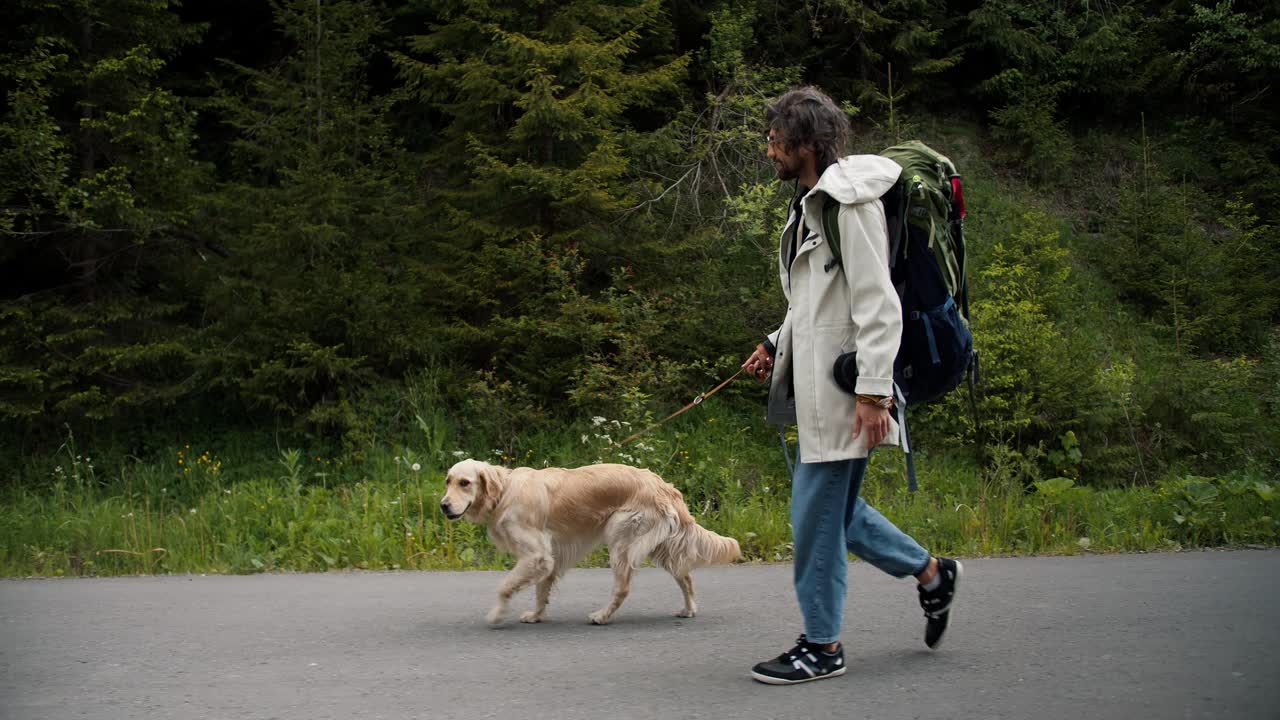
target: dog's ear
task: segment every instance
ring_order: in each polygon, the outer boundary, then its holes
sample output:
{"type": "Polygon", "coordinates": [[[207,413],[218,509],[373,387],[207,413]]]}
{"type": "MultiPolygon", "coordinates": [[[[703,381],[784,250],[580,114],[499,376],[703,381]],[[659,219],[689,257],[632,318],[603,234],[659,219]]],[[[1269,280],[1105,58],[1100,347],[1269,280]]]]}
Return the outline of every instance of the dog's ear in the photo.
{"type": "Polygon", "coordinates": [[[504,467],[484,463],[477,473],[478,488],[479,492],[475,501],[483,514],[490,512],[499,502],[506,487],[506,478],[510,471],[504,467]]]}
{"type": "Polygon", "coordinates": [[[506,485],[506,477],[510,471],[504,467],[489,464],[485,466],[480,475],[483,481],[483,486],[485,494],[493,498],[495,503],[505,489],[506,485]]]}

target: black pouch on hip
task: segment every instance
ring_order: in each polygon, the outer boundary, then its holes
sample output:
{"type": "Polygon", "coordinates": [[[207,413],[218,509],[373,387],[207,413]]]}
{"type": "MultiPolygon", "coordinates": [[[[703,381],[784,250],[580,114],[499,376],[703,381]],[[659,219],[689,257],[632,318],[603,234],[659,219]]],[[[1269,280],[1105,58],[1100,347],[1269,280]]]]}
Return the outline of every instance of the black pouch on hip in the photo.
{"type": "Polygon", "coordinates": [[[856,352],[849,352],[838,355],[833,366],[833,373],[836,384],[842,390],[850,394],[856,394],[856,384],[858,373],[856,358],[856,352]]]}

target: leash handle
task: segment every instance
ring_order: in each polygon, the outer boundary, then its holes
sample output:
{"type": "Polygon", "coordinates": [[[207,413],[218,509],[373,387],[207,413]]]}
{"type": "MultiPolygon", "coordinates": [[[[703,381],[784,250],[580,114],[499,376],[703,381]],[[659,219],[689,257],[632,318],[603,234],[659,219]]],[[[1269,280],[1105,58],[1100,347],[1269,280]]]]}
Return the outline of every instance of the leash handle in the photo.
{"type": "Polygon", "coordinates": [[[704,400],[717,392],[739,376],[746,368],[741,369],[712,389],[704,393],[700,394],[692,401],[679,410],[660,421],[630,436],[619,443],[618,448],[626,444],[646,433],[666,423],[672,419],[692,408],[702,403],[704,400]]]}

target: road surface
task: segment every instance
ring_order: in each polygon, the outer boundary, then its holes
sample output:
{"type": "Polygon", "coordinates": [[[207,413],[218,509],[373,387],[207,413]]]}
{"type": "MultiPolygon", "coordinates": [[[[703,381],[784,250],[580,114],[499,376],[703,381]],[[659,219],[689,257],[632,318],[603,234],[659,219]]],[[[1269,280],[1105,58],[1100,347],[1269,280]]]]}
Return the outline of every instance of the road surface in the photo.
{"type": "MultiPolygon", "coordinates": [[[[911,582],[894,580],[861,563],[852,564],[844,634],[849,671],[845,676],[792,687],[765,686],[749,679],[750,666],[789,647],[800,629],[787,565],[744,565],[695,572],[701,614],[693,620],[672,617],[681,597],[670,577],[656,569],[639,570],[629,599],[609,627],[590,626],[585,616],[604,602],[612,579],[607,570],[574,570],[553,596],[547,624],[489,628],[483,621],[501,574],[493,572],[373,572],[0,581],[0,719],[9,720],[83,718],[386,719],[515,718],[727,718],[1021,719],[1280,718],[1280,550],[968,560],[951,630],[938,652],[923,646],[924,621],[911,582]]],[[[527,590],[513,606],[516,615],[533,601],[527,590]]]]}

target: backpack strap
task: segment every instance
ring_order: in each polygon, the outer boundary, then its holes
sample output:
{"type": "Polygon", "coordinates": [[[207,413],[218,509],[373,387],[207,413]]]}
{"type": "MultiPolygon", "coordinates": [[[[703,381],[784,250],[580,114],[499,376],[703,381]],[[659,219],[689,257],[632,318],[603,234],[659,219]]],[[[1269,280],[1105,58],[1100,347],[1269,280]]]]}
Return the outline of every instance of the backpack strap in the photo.
{"type": "Polygon", "coordinates": [[[790,477],[794,482],[795,464],[791,459],[788,445],[785,434],[785,426],[779,425],[778,429],[786,463],[790,477]]]}
{"type": "Polygon", "coordinates": [[[951,223],[950,230],[952,234],[957,257],[957,265],[960,282],[956,298],[959,302],[962,313],[966,321],[970,320],[967,269],[967,262],[963,231],[963,218],[958,218],[951,223]]]}
{"type": "Polygon", "coordinates": [[[821,218],[823,236],[833,256],[831,260],[824,266],[824,270],[829,272],[834,267],[839,266],[842,271],[844,270],[841,249],[841,240],[839,231],[838,218],[840,207],[840,203],[828,195],[824,203],[821,218]]]}
{"type": "Polygon", "coordinates": [[[899,257],[899,253],[903,251],[905,244],[904,240],[907,234],[907,212],[909,201],[909,196],[900,184],[895,184],[887,193],[894,193],[894,204],[896,212],[892,218],[886,217],[886,224],[889,242],[889,266],[891,271],[895,270],[899,257]]]}
{"type": "Polygon", "coordinates": [[[909,435],[907,421],[908,407],[904,396],[896,381],[893,386],[896,403],[900,434],[900,445],[905,455],[909,492],[915,493],[918,489],[918,485],[909,435]]]}

